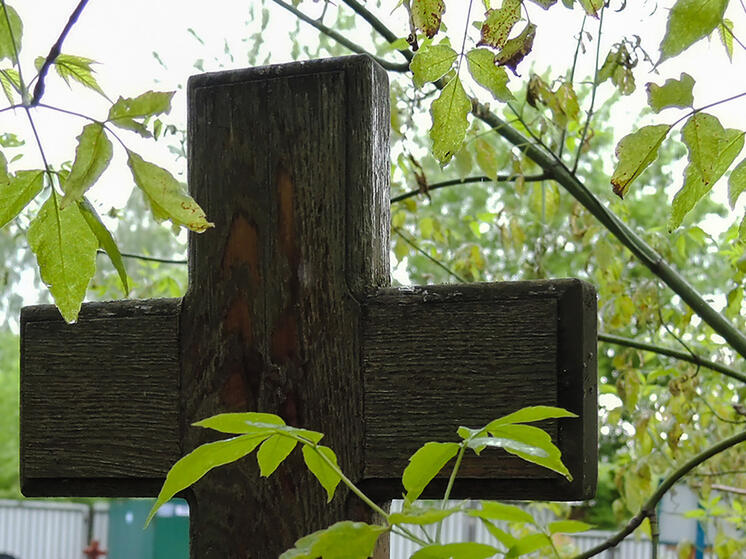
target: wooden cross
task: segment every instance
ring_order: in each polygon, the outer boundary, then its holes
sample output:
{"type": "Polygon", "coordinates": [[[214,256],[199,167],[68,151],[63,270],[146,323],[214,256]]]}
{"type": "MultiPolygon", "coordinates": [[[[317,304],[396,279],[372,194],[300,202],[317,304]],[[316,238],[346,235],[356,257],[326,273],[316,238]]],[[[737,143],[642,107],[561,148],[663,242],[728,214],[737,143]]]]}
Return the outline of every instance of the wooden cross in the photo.
{"type": "MultiPolygon", "coordinates": [[[[201,75],[189,80],[189,181],[191,192],[216,227],[189,240],[189,288],[183,299],[109,302],[84,304],[77,325],[64,324],[54,306],[29,307],[22,311],[21,441],[21,488],[27,496],[155,496],[173,462],[213,435],[190,424],[220,412],[259,411],[278,413],[290,424],[324,432],[346,474],[382,503],[402,495],[400,476],[409,456],[427,440],[455,441],[457,426],[477,427],[526,405],[558,405],[581,417],[545,423],[574,478],[574,482],[497,450],[465,461],[453,497],[575,500],[594,495],[597,460],[596,409],[596,303],[593,288],[579,280],[566,280],[397,288],[389,287],[389,93],[386,73],[369,58],[359,56],[201,75]]],[[[188,491],[192,559],[276,558],[300,537],[342,519],[370,519],[355,497],[341,490],[330,504],[296,453],[270,479],[261,479],[253,457],[211,472],[188,491]]],[[[446,479],[436,479],[425,495],[441,495],[446,479]]],[[[387,557],[386,541],[375,557],[387,557]]]]}

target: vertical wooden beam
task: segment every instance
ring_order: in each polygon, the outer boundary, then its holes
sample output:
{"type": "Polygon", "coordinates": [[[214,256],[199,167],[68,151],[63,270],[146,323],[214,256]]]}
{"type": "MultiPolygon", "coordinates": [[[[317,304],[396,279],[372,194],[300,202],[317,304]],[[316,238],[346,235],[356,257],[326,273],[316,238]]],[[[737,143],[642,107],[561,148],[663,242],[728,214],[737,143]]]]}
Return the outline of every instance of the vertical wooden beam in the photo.
{"type": "MultiPolygon", "coordinates": [[[[288,423],[326,432],[325,442],[336,451],[342,468],[355,480],[363,474],[363,386],[359,352],[360,301],[367,289],[388,283],[388,87],[386,73],[368,57],[351,57],[198,76],[189,81],[189,175],[191,192],[217,226],[207,234],[190,238],[190,285],[181,309],[181,335],[183,446],[185,452],[208,440],[209,434],[188,425],[196,420],[225,411],[259,411],[279,413],[288,423]]],[[[268,480],[261,479],[253,457],[200,480],[190,494],[192,557],[200,559],[275,558],[303,535],[347,518],[371,519],[344,490],[328,505],[320,484],[307,473],[297,454],[268,480]]]]}

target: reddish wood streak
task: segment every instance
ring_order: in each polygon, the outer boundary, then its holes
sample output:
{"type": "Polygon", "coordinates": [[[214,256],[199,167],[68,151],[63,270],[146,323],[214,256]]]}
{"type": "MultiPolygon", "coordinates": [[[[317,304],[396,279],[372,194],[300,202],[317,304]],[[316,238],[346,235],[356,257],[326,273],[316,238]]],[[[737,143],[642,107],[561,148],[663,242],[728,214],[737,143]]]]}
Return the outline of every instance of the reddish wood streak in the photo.
{"type": "Polygon", "coordinates": [[[227,277],[231,271],[244,266],[248,267],[253,283],[258,284],[260,278],[258,232],[255,224],[251,223],[244,214],[238,213],[233,219],[223,252],[222,268],[227,277]]]}
{"type": "Polygon", "coordinates": [[[237,294],[231,301],[225,314],[223,321],[224,332],[227,336],[234,334],[239,336],[246,346],[251,346],[253,339],[253,332],[249,302],[243,294],[237,294]]]}

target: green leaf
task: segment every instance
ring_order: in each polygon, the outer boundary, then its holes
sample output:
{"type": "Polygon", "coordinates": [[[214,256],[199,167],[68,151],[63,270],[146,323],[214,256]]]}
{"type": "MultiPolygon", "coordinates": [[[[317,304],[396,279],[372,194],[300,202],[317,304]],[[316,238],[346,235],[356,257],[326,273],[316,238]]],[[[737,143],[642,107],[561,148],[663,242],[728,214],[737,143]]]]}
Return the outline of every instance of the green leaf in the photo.
{"type": "Polygon", "coordinates": [[[297,444],[297,440],[284,435],[276,434],[265,440],[257,452],[257,461],[260,468],[261,476],[269,477],[286,458],[290,454],[297,444]]]}
{"type": "Polygon", "coordinates": [[[412,502],[417,499],[428,484],[440,471],[458,452],[460,445],[455,443],[428,442],[411,456],[402,476],[402,482],[406,492],[405,501],[412,502]]]}
{"type": "Polygon", "coordinates": [[[480,501],[481,509],[472,509],[468,511],[468,515],[474,517],[489,520],[524,523],[534,524],[535,521],[532,515],[525,510],[513,505],[510,505],[494,501],[480,501]]]}
{"type": "Polygon", "coordinates": [[[214,225],[206,220],[206,215],[202,209],[184,190],[182,186],[167,170],[145,161],[137,154],[128,150],[128,165],[131,170],[135,183],[145,194],[156,220],[161,221],[169,219],[177,226],[183,226],[195,232],[203,232],[214,225]]]}
{"type": "Polygon", "coordinates": [[[510,548],[505,556],[508,559],[531,553],[540,549],[551,545],[551,541],[549,537],[542,533],[535,533],[521,538],[510,548]]]}
{"type": "MultiPolygon", "coordinates": [[[[91,66],[98,63],[88,58],[65,54],[59,54],[55,59],[53,63],[57,73],[65,82],[71,88],[71,80],[75,81],[90,89],[94,90],[108,100],[109,99],[102,89],[93,75],[94,71],[91,66]]],[[[46,59],[43,57],[39,57],[34,61],[38,71],[46,59]]]]}
{"type": "Polygon", "coordinates": [[[296,542],[294,548],[287,551],[280,555],[279,559],[366,559],[372,555],[379,536],[386,531],[387,527],[366,524],[359,522],[343,521],[334,524],[326,529],[318,531],[303,537],[296,542]]]}
{"type": "Polygon", "coordinates": [[[746,242],[746,214],[740,223],[738,232],[739,234],[739,239],[744,242],[746,242]]]}
{"type": "Polygon", "coordinates": [[[410,64],[415,84],[418,88],[423,86],[427,82],[433,82],[437,80],[447,73],[451,68],[458,55],[450,46],[443,44],[437,45],[423,45],[415,54],[410,64]]]}
{"type": "Polygon", "coordinates": [[[506,445],[502,447],[507,451],[529,462],[537,464],[561,474],[571,481],[573,477],[561,461],[561,452],[552,442],[549,434],[537,427],[519,424],[512,424],[489,429],[490,434],[494,437],[507,439],[540,449],[545,452],[547,456],[542,456],[525,452],[517,448],[506,445]]]}
{"type": "Polygon", "coordinates": [[[507,72],[504,68],[498,67],[495,63],[495,55],[488,49],[473,49],[467,53],[467,57],[468,69],[475,81],[490,91],[496,99],[503,101],[508,101],[515,98],[507,88],[507,83],[509,79],[507,72]]]}
{"type": "Polygon", "coordinates": [[[433,153],[442,165],[447,164],[455,153],[459,150],[463,142],[468,126],[467,116],[471,109],[471,103],[465,92],[460,79],[456,75],[442,90],[439,97],[432,104],[431,111],[433,122],[430,133],[433,143],[433,153]]]}
{"type": "Polygon", "coordinates": [[[659,63],[668,58],[678,55],[694,43],[710,34],[722,21],[729,0],[678,0],[669,13],[666,33],[660,46],[661,56],[659,63]]]}
{"type": "Polygon", "coordinates": [[[21,87],[20,76],[17,70],[11,68],[0,70],[0,84],[6,97],[11,104],[15,104],[15,94],[21,95],[21,87]]]}
{"type": "Polygon", "coordinates": [[[3,167],[4,171],[0,177],[0,228],[5,225],[22,211],[41,191],[43,187],[44,170],[29,170],[17,172],[14,178],[7,176],[7,164],[3,155],[2,158],[3,167]]]}
{"type": "Polygon", "coordinates": [[[4,1],[2,7],[6,13],[0,13],[0,60],[7,58],[11,60],[14,64],[17,62],[17,54],[21,49],[23,26],[22,22],[15,9],[10,6],[4,1]]]}
{"type": "Polygon", "coordinates": [[[113,150],[111,142],[107,137],[103,126],[99,123],[92,123],[85,126],[77,139],[78,143],[74,162],[67,178],[62,185],[65,195],[61,202],[61,208],[65,209],[70,203],[79,201],[84,194],[100,177],[111,161],[113,150]]]}
{"type": "Polygon", "coordinates": [[[123,260],[120,252],[112,235],[102,221],[95,209],[85,197],[78,202],[78,206],[91,231],[98,240],[99,247],[105,251],[117,272],[120,278],[125,296],[129,294],[128,278],[123,260]]]}
{"type": "Polygon", "coordinates": [[[615,152],[618,162],[611,179],[614,193],[623,198],[628,191],[630,186],[657,157],[659,148],[671,129],[671,125],[651,125],[645,126],[626,136],[617,144],[615,152]]]}
{"type": "Polygon", "coordinates": [[[334,452],[328,447],[321,445],[314,447],[306,445],[302,449],[304,460],[308,468],[311,472],[318,480],[327,492],[328,496],[327,502],[331,501],[334,495],[335,490],[341,479],[340,473],[326,463],[319,454],[322,454],[338,468],[337,458],[334,452]]]}
{"type": "Polygon", "coordinates": [[[519,423],[526,423],[559,418],[577,418],[577,415],[562,408],[551,406],[538,405],[540,406],[530,406],[494,420],[485,426],[487,430],[504,425],[519,423]]]}
{"type": "Polygon", "coordinates": [[[598,17],[598,13],[604,5],[604,0],[580,0],[580,3],[587,14],[594,17],[598,17]]]}
{"type": "Polygon", "coordinates": [[[680,73],[680,80],[670,79],[666,80],[663,86],[659,86],[653,83],[648,83],[646,86],[649,106],[657,113],[666,108],[673,107],[679,107],[684,108],[693,106],[693,98],[692,91],[695,81],[688,73],[680,73]]]}
{"type": "Polygon", "coordinates": [[[481,518],[480,520],[488,532],[499,542],[508,549],[513,546],[516,542],[516,538],[510,534],[499,528],[494,524],[488,520],[481,518]]]}
{"type": "Polygon", "coordinates": [[[253,434],[239,436],[224,440],[203,444],[177,461],[168,472],[166,479],[154,504],[150,511],[146,521],[147,526],[159,508],[179,492],[192,485],[213,468],[237,461],[251,452],[267,437],[253,434]]]}
{"type": "Polygon", "coordinates": [[[591,529],[593,526],[584,522],[573,520],[563,520],[549,523],[548,527],[550,534],[561,533],[577,533],[586,531],[591,529]]]}
{"type": "Polygon", "coordinates": [[[495,62],[500,66],[508,66],[517,76],[516,69],[518,65],[531,51],[536,33],[536,24],[528,23],[520,35],[507,41],[502,49],[495,58],[495,62]]]}
{"type": "Polygon", "coordinates": [[[674,197],[672,204],[672,213],[669,222],[669,230],[673,230],[680,225],[685,216],[703,196],[709,192],[717,181],[725,172],[740,152],[744,143],[744,132],[734,129],[724,129],[716,117],[701,112],[692,116],[682,128],[682,138],[689,151],[689,163],[684,172],[684,184],[674,197]]]}
{"type": "Polygon", "coordinates": [[[267,433],[273,432],[274,426],[283,426],[285,423],[282,418],[274,414],[253,412],[244,412],[242,413],[222,413],[193,423],[194,426],[212,429],[223,433],[238,434],[258,433],[262,432],[267,433]]]}
{"type": "Polygon", "coordinates": [[[487,10],[485,19],[481,28],[481,37],[478,46],[487,45],[496,49],[502,48],[506,43],[513,27],[520,20],[521,10],[521,4],[520,0],[503,0],[501,8],[487,10]]]}
{"type": "Polygon", "coordinates": [[[30,247],[36,256],[42,281],[47,285],[63,318],[69,323],[75,322],[88,285],[95,272],[95,260],[98,242],[76,204],[63,210],[59,210],[59,197],[53,192],[29,226],[27,237],[30,247]]]}
{"type": "Polygon", "coordinates": [[[476,454],[480,454],[482,450],[487,447],[502,448],[508,451],[518,452],[537,457],[547,457],[548,455],[546,451],[535,446],[508,438],[495,437],[491,436],[486,436],[482,437],[473,437],[467,441],[467,446],[475,451],[476,454]]]}
{"type": "Polygon", "coordinates": [[[439,544],[433,544],[423,547],[411,555],[411,559],[486,559],[493,556],[498,553],[498,549],[487,544],[471,542],[463,542],[459,543],[439,544]]]}
{"type": "Polygon", "coordinates": [[[732,63],[733,49],[733,23],[730,19],[724,18],[718,25],[718,35],[726,51],[728,58],[732,63]]]}
{"type": "Polygon", "coordinates": [[[144,137],[150,137],[153,135],[145,128],[145,119],[150,117],[169,112],[171,108],[171,100],[175,92],[157,92],[149,91],[135,98],[120,98],[110,108],[107,121],[121,128],[134,131],[144,137]]]}
{"type": "Polygon", "coordinates": [[[440,501],[431,508],[425,508],[390,514],[388,520],[389,524],[402,524],[427,525],[439,522],[457,512],[463,511],[461,507],[457,507],[445,509],[440,509],[440,501]]]}
{"type": "Polygon", "coordinates": [[[413,0],[411,11],[412,22],[416,28],[423,32],[428,38],[432,38],[438,31],[440,27],[443,14],[445,10],[445,4],[443,0],[413,0]]]}
{"type": "Polygon", "coordinates": [[[746,189],[746,159],[743,159],[731,172],[728,182],[728,195],[730,207],[734,208],[737,201],[742,192],[746,189]]]}

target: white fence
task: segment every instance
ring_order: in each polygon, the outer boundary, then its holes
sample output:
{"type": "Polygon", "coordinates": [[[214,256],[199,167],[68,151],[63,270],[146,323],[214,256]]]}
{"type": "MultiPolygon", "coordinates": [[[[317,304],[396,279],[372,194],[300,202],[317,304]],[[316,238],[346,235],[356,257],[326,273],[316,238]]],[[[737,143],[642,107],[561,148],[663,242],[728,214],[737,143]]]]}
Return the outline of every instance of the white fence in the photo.
{"type": "Polygon", "coordinates": [[[84,559],[83,550],[93,538],[102,543],[102,548],[106,547],[108,532],[108,506],[104,504],[89,505],[65,502],[0,500],[0,554],[5,554],[17,559],[84,559]]]}

